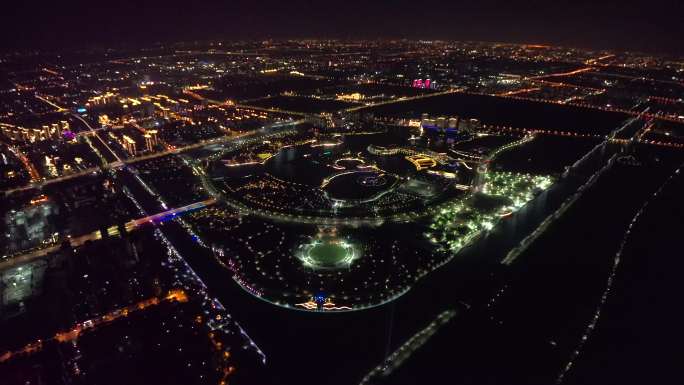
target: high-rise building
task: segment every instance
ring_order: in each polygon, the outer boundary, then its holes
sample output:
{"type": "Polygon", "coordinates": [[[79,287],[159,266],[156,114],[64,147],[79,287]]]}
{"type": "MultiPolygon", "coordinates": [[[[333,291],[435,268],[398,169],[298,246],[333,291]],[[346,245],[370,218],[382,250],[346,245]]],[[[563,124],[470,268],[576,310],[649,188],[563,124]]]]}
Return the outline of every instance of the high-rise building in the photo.
{"type": "Polygon", "coordinates": [[[60,135],[61,129],[58,123],[52,123],[51,126],[51,136],[49,136],[53,139],[59,139],[60,135]]]}
{"type": "Polygon", "coordinates": [[[116,98],[118,96],[115,94],[110,92],[106,92],[105,94],[98,95],[90,98],[88,101],[90,105],[94,105],[94,106],[110,104],[116,102],[116,98]]]}
{"type": "Polygon", "coordinates": [[[154,150],[154,146],[152,141],[152,137],[150,134],[146,134],[144,135],[146,146],[146,150],[150,152],[151,152],[154,150]]]}
{"type": "Polygon", "coordinates": [[[459,119],[459,117],[457,116],[455,117],[451,117],[448,119],[447,128],[452,129],[458,129],[459,119]]]}
{"type": "Polygon", "coordinates": [[[146,150],[149,151],[153,151],[154,149],[158,144],[157,130],[146,130],[144,136],[146,144],[146,150]]]}
{"type": "Polygon", "coordinates": [[[60,121],[60,129],[61,127],[60,136],[62,136],[66,131],[70,131],[70,125],[68,121],[60,121]]]}
{"type": "Polygon", "coordinates": [[[429,120],[430,120],[429,114],[427,113],[423,113],[421,116],[421,121],[420,126],[423,127],[424,127],[430,124],[429,120]]]}
{"type": "Polygon", "coordinates": [[[129,154],[134,155],[136,154],[136,143],[133,139],[126,135],[123,135],[123,143],[125,148],[129,154]]]}
{"type": "Polygon", "coordinates": [[[481,122],[477,119],[462,119],[459,123],[459,130],[466,132],[474,132],[480,130],[482,127],[481,122]]]}
{"type": "Polygon", "coordinates": [[[424,80],[422,79],[414,79],[412,83],[412,87],[415,88],[420,88],[435,89],[436,87],[436,82],[433,80],[428,78],[424,80]]]}
{"type": "Polygon", "coordinates": [[[44,140],[48,139],[51,137],[50,132],[51,131],[50,126],[47,125],[43,125],[42,127],[41,138],[39,139],[44,140]]]}
{"type": "Polygon", "coordinates": [[[447,118],[445,117],[438,117],[436,120],[436,125],[439,129],[443,131],[447,126],[447,118]]]}
{"type": "Polygon", "coordinates": [[[158,131],[156,130],[148,130],[146,133],[150,135],[152,139],[152,142],[153,146],[157,146],[158,142],[158,136],[157,138],[158,131]]]}

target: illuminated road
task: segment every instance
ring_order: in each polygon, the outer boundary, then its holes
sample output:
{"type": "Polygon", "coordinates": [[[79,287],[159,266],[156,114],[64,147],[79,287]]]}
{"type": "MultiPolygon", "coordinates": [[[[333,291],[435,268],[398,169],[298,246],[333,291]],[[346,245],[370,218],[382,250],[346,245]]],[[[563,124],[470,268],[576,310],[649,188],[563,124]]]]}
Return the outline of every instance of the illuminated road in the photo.
{"type": "Polygon", "coordinates": [[[584,346],[590,338],[596,329],[602,313],[611,293],[621,263],[622,255],[625,250],[627,245],[631,238],[632,231],[634,227],[644,213],[649,207],[662,193],[671,182],[680,176],[684,164],[681,164],[638,209],[632,218],[630,223],[623,235],[618,249],[613,258],[613,263],[609,274],[606,280],[606,284],[604,290],[596,307],[593,316],[589,320],[586,326],[583,334],[580,338],[576,347],[569,359],[559,374],[556,380],[556,384],[562,384],[569,371],[573,368],[583,350],[584,346]]]}
{"type": "Polygon", "coordinates": [[[40,180],[40,176],[34,165],[30,161],[23,152],[17,148],[13,146],[7,145],[9,149],[22,163],[25,168],[29,174],[32,183],[40,180]]]}
{"type": "Polygon", "coordinates": [[[97,173],[101,169],[98,167],[94,167],[78,172],[51,179],[46,180],[41,182],[32,183],[28,185],[11,189],[5,190],[3,192],[6,196],[16,192],[25,191],[33,189],[39,189],[47,185],[59,182],[64,181],[83,176],[90,174],[97,173]]]}
{"type": "MultiPolygon", "coordinates": [[[[200,202],[196,202],[182,207],[174,208],[152,215],[129,221],[124,225],[126,232],[131,232],[139,227],[147,224],[160,223],[190,211],[199,210],[216,203],[216,199],[212,198],[200,202]]],[[[61,248],[61,244],[57,244],[49,247],[36,250],[20,255],[8,258],[0,262],[0,271],[2,271],[31,262],[37,259],[44,257],[50,253],[57,251],[61,248]]],[[[94,241],[102,238],[102,233],[98,230],[93,232],[69,239],[69,242],[72,247],[78,247],[88,241],[94,241]]],[[[107,230],[108,236],[115,236],[119,234],[119,230],[118,226],[110,226],[107,230]]]]}
{"type": "Polygon", "coordinates": [[[47,99],[36,94],[35,97],[40,100],[53,107],[57,109],[57,112],[63,112],[67,110],[47,99]]]}
{"type": "Polygon", "coordinates": [[[461,89],[451,89],[444,91],[424,94],[411,97],[404,97],[387,101],[382,102],[373,104],[352,107],[344,110],[346,112],[355,112],[363,109],[376,107],[386,105],[405,102],[433,97],[461,92],[461,89]]]}
{"type": "MultiPolygon", "coordinates": [[[[468,95],[487,96],[503,98],[549,104],[554,104],[564,106],[568,106],[591,109],[594,110],[623,113],[627,115],[636,116],[641,114],[640,112],[632,110],[620,108],[599,106],[586,103],[570,102],[551,100],[530,97],[520,96],[523,94],[517,94],[513,93],[509,94],[505,93],[494,94],[482,92],[458,90],[453,92],[468,95]]],[[[684,122],[684,120],[677,117],[652,113],[644,113],[642,117],[678,123],[684,122]]]]}
{"type": "Polygon", "coordinates": [[[607,59],[615,57],[617,55],[612,54],[608,54],[603,56],[585,61],[585,64],[588,65],[601,65],[599,62],[607,59]]]}
{"type": "MultiPolygon", "coordinates": [[[[155,220],[148,221],[154,228],[154,236],[167,248],[167,266],[174,272],[177,284],[181,285],[185,290],[197,298],[201,298],[204,311],[210,318],[206,325],[213,331],[220,331],[224,333],[233,334],[239,333],[244,339],[243,349],[251,349],[258,355],[262,363],[266,364],[266,356],[238,323],[234,321],[223,304],[217,299],[209,294],[209,289],[199,276],[192,268],[187,261],[178,251],[164,233],[155,220]]],[[[145,210],[128,188],[124,187],[123,192],[131,201],[145,218],[149,217],[145,210]]],[[[150,193],[150,187],[137,176],[136,180],[150,193]]],[[[181,218],[179,222],[183,223],[181,218]]]]}
{"type": "MultiPolygon", "coordinates": [[[[532,233],[528,234],[518,245],[509,251],[501,263],[507,265],[513,264],[519,256],[543,234],[551,225],[574,205],[584,193],[590,189],[615,163],[618,154],[616,153],[599,169],[587,179],[585,183],[581,186],[561,204],[561,206],[545,218],[532,233]]],[[[638,130],[631,139],[614,139],[615,136],[624,130],[630,125],[638,121],[640,117],[648,111],[647,107],[637,117],[630,119],[623,125],[610,133],[603,142],[599,143],[571,166],[568,171],[580,168],[582,164],[592,158],[592,154],[597,154],[605,150],[607,143],[612,142],[620,143],[624,146],[632,142],[639,132],[638,130]]]]}
{"type": "Polygon", "coordinates": [[[238,108],[242,108],[255,110],[259,111],[275,113],[284,113],[292,115],[303,116],[320,116],[317,114],[307,114],[302,112],[273,108],[269,108],[249,105],[239,104],[234,104],[233,106],[238,108]]]}
{"type": "Polygon", "coordinates": [[[128,317],[130,314],[144,310],[157,305],[164,301],[184,303],[188,301],[187,295],[181,290],[175,290],[170,292],[164,297],[160,298],[154,297],[110,312],[96,318],[77,323],[70,329],[66,331],[57,333],[51,337],[46,339],[39,339],[26,345],[22,348],[16,351],[7,351],[0,355],[0,364],[10,360],[14,357],[23,357],[41,351],[46,343],[52,341],[63,343],[76,341],[81,335],[85,333],[107,325],[121,318],[128,317]]]}
{"type": "Polygon", "coordinates": [[[385,360],[383,363],[376,367],[361,380],[360,385],[370,384],[381,378],[386,377],[402,365],[401,364],[411,357],[412,354],[429,341],[432,336],[444,325],[457,315],[456,310],[446,310],[438,315],[435,320],[414,335],[390,355],[385,360]]]}
{"type": "Polygon", "coordinates": [[[260,111],[275,113],[281,113],[294,115],[301,116],[320,116],[316,114],[307,114],[302,112],[296,111],[285,110],[274,108],[270,108],[255,106],[244,104],[237,104],[229,102],[223,102],[216,100],[206,98],[196,93],[186,89],[182,92],[198,100],[221,106],[249,109],[260,111]]]}
{"type": "Polygon", "coordinates": [[[496,96],[507,96],[521,94],[537,91],[541,91],[543,89],[538,87],[533,87],[531,88],[521,89],[517,90],[504,92],[496,94],[496,96]]]}
{"type": "MultiPolygon", "coordinates": [[[[91,129],[93,135],[97,137],[115,157],[117,161],[109,163],[101,167],[95,167],[59,177],[32,183],[28,185],[2,191],[6,196],[16,192],[24,191],[34,189],[39,189],[47,185],[64,181],[95,173],[108,168],[119,168],[126,164],[132,164],[138,162],[174,154],[178,154],[205,146],[215,144],[223,143],[241,139],[252,136],[257,136],[263,134],[271,129],[297,125],[306,122],[305,118],[294,121],[275,123],[265,126],[257,130],[247,132],[231,136],[224,136],[208,140],[204,140],[194,144],[189,145],[127,159],[120,159],[116,154],[97,134],[95,129],[91,129]]],[[[89,128],[91,126],[86,123],[89,128]]]]}
{"type": "MultiPolygon", "coordinates": [[[[306,117],[326,118],[323,114],[309,113],[305,113],[298,111],[286,110],[275,108],[270,108],[255,106],[247,104],[233,104],[205,98],[200,95],[190,91],[186,90],[183,92],[198,100],[205,100],[210,103],[223,106],[242,108],[274,113],[283,113],[305,117],[302,121],[306,121],[306,117]]],[[[454,93],[460,91],[460,89],[449,89],[449,90],[410,97],[405,97],[377,103],[352,107],[342,110],[344,112],[354,112],[368,108],[404,102],[426,98],[454,93]]],[[[384,83],[376,83],[379,84],[386,84],[384,83]]]]}
{"type": "Polygon", "coordinates": [[[585,67],[579,69],[567,72],[561,73],[556,73],[550,74],[531,77],[525,78],[525,80],[544,79],[544,78],[553,77],[557,77],[570,76],[586,72],[592,71],[594,69],[591,67],[585,67]]]}

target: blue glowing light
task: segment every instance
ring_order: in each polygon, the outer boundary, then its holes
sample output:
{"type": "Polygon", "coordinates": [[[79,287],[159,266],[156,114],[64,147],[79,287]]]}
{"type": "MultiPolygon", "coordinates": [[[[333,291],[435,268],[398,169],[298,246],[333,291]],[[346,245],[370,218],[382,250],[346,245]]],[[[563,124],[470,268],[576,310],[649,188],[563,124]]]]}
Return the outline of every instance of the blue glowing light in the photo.
{"type": "Polygon", "coordinates": [[[314,301],[317,303],[324,303],[326,299],[326,296],[323,294],[316,294],[318,295],[314,296],[314,301]]]}

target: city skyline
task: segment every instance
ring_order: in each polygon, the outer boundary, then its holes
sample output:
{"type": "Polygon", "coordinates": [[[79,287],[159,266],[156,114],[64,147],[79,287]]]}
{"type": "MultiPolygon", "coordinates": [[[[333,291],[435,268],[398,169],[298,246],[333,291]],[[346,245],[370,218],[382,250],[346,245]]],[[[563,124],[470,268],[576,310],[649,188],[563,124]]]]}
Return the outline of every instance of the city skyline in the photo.
{"type": "Polygon", "coordinates": [[[104,2],[96,7],[89,1],[71,0],[66,2],[33,4],[17,2],[7,3],[8,12],[3,13],[0,27],[4,37],[2,47],[7,49],[44,48],[54,45],[79,48],[99,46],[146,45],[157,42],[170,43],[178,41],[215,40],[317,38],[352,39],[416,39],[473,40],[525,44],[546,44],[582,48],[627,50],[681,54],[684,50],[680,36],[684,16],[682,3],[675,0],[659,0],[647,2],[591,1],[519,1],[443,2],[430,0],[419,4],[409,1],[348,2],[334,3],[306,1],[281,2],[271,1],[257,3],[245,1],[230,2],[212,1],[198,3],[176,0],[153,0],[141,4],[121,1],[104,2]]]}

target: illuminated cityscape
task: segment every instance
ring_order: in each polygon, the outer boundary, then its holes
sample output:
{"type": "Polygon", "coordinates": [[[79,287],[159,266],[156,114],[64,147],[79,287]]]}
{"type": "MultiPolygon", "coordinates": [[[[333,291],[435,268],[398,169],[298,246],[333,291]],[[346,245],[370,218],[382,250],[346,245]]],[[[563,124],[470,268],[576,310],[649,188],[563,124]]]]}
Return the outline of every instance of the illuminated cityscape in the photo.
{"type": "Polygon", "coordinates": [[[0,384],[507,384],[676,383],[678,365],[668,338],[679,330],[675,281],[684,219],[684,56],[679,52],[572,47],[561,44],[486,42],[445,38],[291,38],[263,27],[273,38],[168,39],[93,47],[7,48],[0,57],[0,384]]]}

